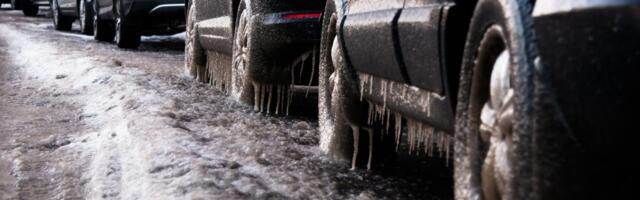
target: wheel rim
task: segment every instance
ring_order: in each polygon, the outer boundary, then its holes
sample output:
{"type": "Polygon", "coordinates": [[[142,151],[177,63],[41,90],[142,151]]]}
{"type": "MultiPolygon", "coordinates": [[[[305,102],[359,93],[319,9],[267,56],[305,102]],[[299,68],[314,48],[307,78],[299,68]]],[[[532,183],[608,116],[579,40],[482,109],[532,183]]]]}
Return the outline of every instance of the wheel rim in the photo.
{"type": "Polygon", "coordinates": [[[472,123],[479,135],[477,139],[479,144],[474,151],[480,151],[478,160],[480,169],[477,171],[484,199],[490,200],[497,199],[504,199],[510,180],[512,168],[509,153],[512,143],[513,114],[514,110],[513,96],[514,92],[511,82],[511,57],[502,29],[495,24],[486,31],[478,50],[478,57],[474,69],[478,69],[478,76],[487,76],[481,72],[486,70],[490,73],[489,79],[474,77],[474,84],[481,87],[474,86],[472,93],[472,123]],[[486,84],[478,84],[482,81],[486,84]]]}
{"type": "Polygon", "coordinates": [[[85,0],[81,0],[80,3],[79,9],[80,11],[80,25],[82,30],[84,31],[85,30],[86,22],[85,24],[86,17],[85,0]]]}
{"type": "Polygon", "coordinates": [[[235,38],[234,40],[233,65],[233,70],[234,72],[232,77],[233,91],[233,96],[238,99],[242,98],[242,93],[246,88],[246,67],[248,60],[248,49],[249,31],[247,27],[247,19],[246,12],[243,11],[240,16],[235,38]]]}

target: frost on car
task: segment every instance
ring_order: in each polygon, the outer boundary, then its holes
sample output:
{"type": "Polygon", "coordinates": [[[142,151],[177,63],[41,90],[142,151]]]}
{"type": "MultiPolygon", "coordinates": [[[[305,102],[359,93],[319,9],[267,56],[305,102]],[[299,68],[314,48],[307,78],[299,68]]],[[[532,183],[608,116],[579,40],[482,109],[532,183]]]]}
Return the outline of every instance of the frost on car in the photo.
{"type": "Polygon", "coordinates": [[[380,1],[360,0],[333,0],[327,2],[323,16],[319,79],[319,114],[321,134],[320,148],[333,157],[350,160],[353,169],[361,167],[372,168],[375,153],[386,148],[397,150],[400,143],[406,143],[409,152],[452,159],[456,199],[548,199],[601,198],[623,195],[620,191],[628,190],[632,178],[624,179],[634,168],[627,165],[604,164],[630,157],[632,143],[621,140],[615,133],[631,128],[624,114],[632,103],[626,94],[634,90],[630,84],[640,59],[636,36],[638,32],[638,1],[621,0],[585,1],[519,0],[396,0],[380,1]],[[392,141],[390,146],[377,141],[382,137],[392,141]],[[615,147],[624,147],[621,151],[609,150],[615,147]],[[607,171],[603,174],[591,174],[597,171],[607,171]]]}
{"type": "Polygon", "coordinates": [[[256,110],[277,114],[288,113],[293,93],[297,91],[304,92],[312,92],[317,91],[317,72],[313,70],[316,65],[318,52],[316,47],[320,37],[319,21],[324,0],[224,0],[220,1],[192,0],[188,2],[186,62],[186,72],[201,82],[208,82],[226,91],[239,100],[253,105],[256,110]]]}

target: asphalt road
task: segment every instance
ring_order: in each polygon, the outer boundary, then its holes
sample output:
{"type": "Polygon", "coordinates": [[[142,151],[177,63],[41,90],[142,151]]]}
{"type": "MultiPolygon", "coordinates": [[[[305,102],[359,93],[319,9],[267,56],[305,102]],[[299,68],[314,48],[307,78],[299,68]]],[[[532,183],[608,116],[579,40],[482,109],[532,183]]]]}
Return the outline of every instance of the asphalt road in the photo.
{"type": "Polygon", "coordinates": [[[0,13],[0,199],[279,199],[451,199],[453,194],[451,174],[452,168],[439,159],[399,154],[394,164],[368,171],[362,170],[350,171],[348,162],[330,161],[317,148],[318,132],[313,108],[299,109],[294,116],[274,116],[257,113],[250,107],[236,102],[212,86],[195,82],[183,74],[184,50],[184,36],[145,37],[139,50],[119,50],[113,44],[94,41],[91,36],[81,35],[76,23],[72,32],[55,32],[50,19],[43,15],[31,18],[22,16],[21,12],[2,9],[0,13]]]}

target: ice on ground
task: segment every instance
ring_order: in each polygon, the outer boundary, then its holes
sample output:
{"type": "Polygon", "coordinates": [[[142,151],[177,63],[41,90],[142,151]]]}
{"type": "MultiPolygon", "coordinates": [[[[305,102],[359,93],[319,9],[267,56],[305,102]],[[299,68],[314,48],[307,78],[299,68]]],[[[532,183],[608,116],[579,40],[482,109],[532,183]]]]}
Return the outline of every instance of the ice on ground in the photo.
{"type": "MultiPolygon", "coordinates": [[[[72,97],[79,103],[83,113],[78,118],[90,128],[76,135],[64,149],[78,153],[74,173],[80,173],[81,179],[73,187],[82,187],[83,197],[87,199],[229,199],[248,198],[337,199],[354,198],[373,188],[383,188],[372,194],[390,198],[407,198],[409,183],[377,175],[349,171],[346,164],[327,161],[317,147],[318,137],[317,125],[313,122],[283,117],[267,117],[227,97],[220,91],[177,75],[165,59],[183,59],[182,55],[128,51],[117,51],[100,43],[75,42],[77,38],[58,35],[51,41],[43,39],[44,35],[28,34],[3,23],[0,27],[3,37],[7,38],[14,62],[23,67],[25,76],[39,82],[46,88],[56,88],[63,92],[78,92],[72,97]],[[55,79],[61,75],[67,76],[62,79],[55,79]]],[[[32,30],[39,34],[47,30],[32,30]]],[[[287,97],[280,97],[279,104],[283,106],[282,99],[287,97]]],[[[179,70],[181,65],[175,65],[179,70]]]]}

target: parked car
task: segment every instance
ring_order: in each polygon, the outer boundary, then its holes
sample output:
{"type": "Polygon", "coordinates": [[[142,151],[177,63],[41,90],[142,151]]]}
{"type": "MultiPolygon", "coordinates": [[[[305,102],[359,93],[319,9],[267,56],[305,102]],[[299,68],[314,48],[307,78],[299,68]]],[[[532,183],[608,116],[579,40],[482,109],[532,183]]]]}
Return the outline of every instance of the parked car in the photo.
{"type": "Polygon", "coordinates": [[[51,9],[53,16],[53,20],[54,26],[56,30],[64,31],[68,31],[72,28],[72,24],[76,19],[79,21],[81,32],[88,35],[93,33],[93,13],[92,0],[51,0],[51,9]]]}
{"type": "Polygon", "coordinates": [[[189,0],[188,4],[187,21],[186,71],[192,76],[203,82],[208,82],[226,90],[234,97],[246,103],[254,105],[255,110],[267,112],[286,113],[287,102],[291,101],[291,94],[295,92],[318,90],[312,86],[317,84],[317,79],[313,79],[312,67],[303,68],[314,64],[318,52],[313,49],[318,44],[320,37],[320,18],[324,0],[222,0],[218,1],[196,0],[189,0]]]}
{"type": "Polygon", "coordinates": [[[637,91],[635,80],[640,62],[638,9],[640,2],[636,0],[570,1],[541,0],[329,0],[324,11],[320,57],[319,114],[322,150],[335,157],[351,160],[353,169],[365,165],[357,159],[365,157],[369,168],[376,148],[374,139],[386,131],[396,143],[406,142],[412,152],[423,151],[428,155],[439,152],[443,157],[453,151],[456,199],[614,199],[630,193],[638,166],[627,161],[634,156],[633,140],[624,139],[626,130],[634,130],[635,108],[631,93],[637,91]],[[360,137],[361,130],[367,132],[369,136],[360,137]],[[369,146],[358,145],[368,140],[369,146]]]}
{"type": "Polygon", "coordinates": [[[18,10],[22,10],[23,14],[26,16],[36,16],[39,12],[39,8],[42,6],[49,6],[49,0],[10,0],[11,5],[13,9],[18,10]]]}
{"type": "Polygon", "coordinates": [[[73,21],[80,18],[81,32],[88,34],[92,32],[96,40],[111,42],[115,40],[118,47],[123,48],[137,48],[140,44],[142,35],[164,35],[175,34],[184,31],[185,25],[185,0],[79,0],[52,0],[52,10],[54,14],[54,23],[57,30],[69,30],[73,21]]]}

